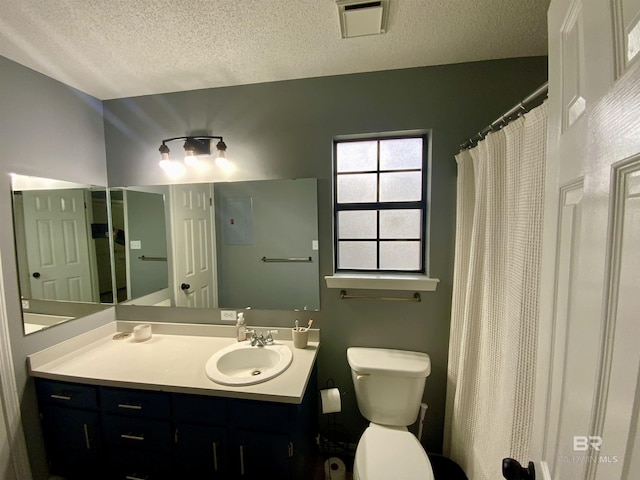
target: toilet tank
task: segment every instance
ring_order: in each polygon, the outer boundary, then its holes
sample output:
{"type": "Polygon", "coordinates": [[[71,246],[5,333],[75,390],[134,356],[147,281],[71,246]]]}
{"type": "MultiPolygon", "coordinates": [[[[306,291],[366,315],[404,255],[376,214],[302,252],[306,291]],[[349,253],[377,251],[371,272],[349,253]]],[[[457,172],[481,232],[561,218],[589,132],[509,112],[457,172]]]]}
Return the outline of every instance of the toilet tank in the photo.
{"type": "Polygon", "coordinates": [[[431,370],[430,358],[426,353],[378,348],[348,347],[347,352],[347,357],[351,370],[358,406],[362,415],[370,421],[377,424],[395,426],[409,426],[416,421],[419,411],[426,379],[431,370]]]}

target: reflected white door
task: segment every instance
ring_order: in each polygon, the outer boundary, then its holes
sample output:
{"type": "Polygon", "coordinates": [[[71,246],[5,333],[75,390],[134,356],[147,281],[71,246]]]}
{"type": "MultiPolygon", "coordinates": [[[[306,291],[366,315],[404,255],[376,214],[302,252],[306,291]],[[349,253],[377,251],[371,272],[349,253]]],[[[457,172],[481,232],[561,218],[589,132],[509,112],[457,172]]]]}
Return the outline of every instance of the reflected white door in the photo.
{"type": "Polygon", "coordinates": [[[189,185],[172,185],[170,191],[174,277],[174,293],[176,306],[212,308],[217,306],[217,290],[215,286],[214,249],[214,242],[212,216],[212,187],[208,184],[191,184],[189,185]]]}
{"type": "Polygon", "coordinates": [[[640,144],[640,64],[638,52],[640,0],[553,0],[549,12],[549,141],[546,190],[539,363],[541,374],[537,392],[537,425],[541,426],[536,434],[542,478],[557,480],[590,479],[636,479],[640,473],[640,439],[638,435],[638,418],[640,410],[640,144]]]}
{"type": "Polygon", "coordinates": [[[28,262],[32,297],[39,299],[96,302],[92,295],[91,272],[89,256],[88,231],[85,209],[84,191],[71,189],[69,190],[57,190],[27,191],[23,192],[23,204],[28,262]]]}

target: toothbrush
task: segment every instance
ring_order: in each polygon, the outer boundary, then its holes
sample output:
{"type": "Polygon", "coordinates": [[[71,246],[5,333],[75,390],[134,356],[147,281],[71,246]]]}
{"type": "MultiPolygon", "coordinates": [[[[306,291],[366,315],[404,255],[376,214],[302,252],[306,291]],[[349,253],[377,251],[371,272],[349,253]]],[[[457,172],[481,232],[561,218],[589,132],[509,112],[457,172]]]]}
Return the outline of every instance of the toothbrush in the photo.
{"type": "Polygon", "coordinates": [[[295,330],[298,331],[299,329],[299,323],[297,319],[295,321],[295,330]]]}
{"type": "Polygon", "coordinates": [[[309,319],[308,324],[306,330],[309,330],[311,328],[313,321],[312,319],[309,319]]]}

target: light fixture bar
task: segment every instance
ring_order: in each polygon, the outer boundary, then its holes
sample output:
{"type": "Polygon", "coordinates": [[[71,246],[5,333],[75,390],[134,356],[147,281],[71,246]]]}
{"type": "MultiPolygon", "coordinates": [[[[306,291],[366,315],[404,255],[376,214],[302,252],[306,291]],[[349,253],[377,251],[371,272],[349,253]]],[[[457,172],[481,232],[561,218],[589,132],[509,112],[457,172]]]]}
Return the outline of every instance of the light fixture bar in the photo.
{"type": "Polygon", "coordinates": [[[196,166],[198,162],[195,157],[198,155],[211,155],[211,140],[218,140],[216,147],[218,154],[215,162],[220,165],[221,162],[226,165],[226,145],[221,136],[195,135],[191,136],[186,136],[174,137],[162,140],[162,143],[159,149],[161,156],[160,166],[164,169],[169,168],[173,163],[169,157],[170,149],[166,144],[173,141],[184,140],[184,146],[185,154],[184,163],[190,166],[196,166]]]}

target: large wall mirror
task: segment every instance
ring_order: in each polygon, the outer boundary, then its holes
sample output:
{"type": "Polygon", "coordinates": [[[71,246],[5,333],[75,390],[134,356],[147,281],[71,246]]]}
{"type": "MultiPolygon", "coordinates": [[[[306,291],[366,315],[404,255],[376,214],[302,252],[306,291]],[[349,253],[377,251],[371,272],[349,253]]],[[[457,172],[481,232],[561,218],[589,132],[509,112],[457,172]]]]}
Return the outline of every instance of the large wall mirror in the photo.
{"type": "Polygon", "coordinates": [[[131,187],[111,189],[112,212],[114,228],[126,239],[123,247],[114,241],[115,267],[120,304],[236,309],[241,308],[294,310],[319,310],[319,295],[317,181],[313,178],[238,182],[185,184],[151,187],[131,187]]]}
{"type": "Polygon", "coordinates": [[[114,237],[108,215],[108,193],[105,188],[50,179],[17,175],[11,175],[14,219],[14,229],[24,330],[28,334],[106,308],[114,303],[114,290],[111,271],[111,250],[114,237]]]}
{"type": "Polygon", "coordinates": [[[318,310],[319,306],[317,183],[316,179],[296,179],[115,188],[110,189],[49,179],[12,175],[12,185],[15,238],[24,327],[26,334],[86,315],[115,304],[241,309],[318,310]]]}

